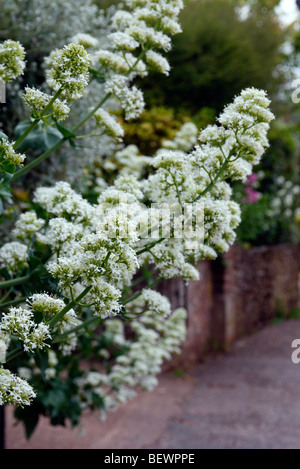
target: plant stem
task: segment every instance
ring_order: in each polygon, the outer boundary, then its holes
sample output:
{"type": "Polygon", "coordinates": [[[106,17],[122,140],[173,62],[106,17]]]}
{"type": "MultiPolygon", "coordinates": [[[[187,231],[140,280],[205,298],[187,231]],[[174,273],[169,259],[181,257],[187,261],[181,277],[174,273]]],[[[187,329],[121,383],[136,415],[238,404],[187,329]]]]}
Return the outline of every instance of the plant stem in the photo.
{"type": "MultiPolygon", "coordinates": [[[[141,290],[137,292],[129,298],[123,301],[122,304],[125,305],[137,298],[142,294],[144,289],[141,290]]],[[[156,285],[157,284],[164,280],[164,278],[163,277],[159,277],[156,279],[151,283],[145,287],[145,289],[149,289],[156,285]]]]}
{"type": "Polygon", "coordinates": [[[22,135],[19,138],[15,143],[14,145],[14,149],[16,149],[25,139],[38,124],[39,123],[41,119],[51,108],[56,99],[59,97],[62,92],[62,88],[55,93],[55,94],[41,113],[39,117],[35,119],[22,135]]]}
{"type": "Polygon", "coordinates": [[[29,280],[33,272],[23,277],[20,277],[2,282],[0,282],[0,289],[7,288],[13,286],[22,284],[29,280]]]}
{"type": "Polygon", "coordinates": [[[20,298],[15,300],[13,300],[3,303],[0,304],[0,308],[3,308],[8,306],[12,306],[26,301],[27,298],[25,297],[20,298]]]}
{"type": "Polygon", "coordinates": [[[216,183],[226,168],[230,161],[231,155],[229,155],[219,169],[215,177],[206,188],[205,190],[201,192],[201,194],[194,200],[196,201],[200,199],[202,197],[213,188],[216,183]]]}
{"type": "MultiPolygon", "coordinates": [[[[58,142],[45,152],[37,158],[16,172],[13,176],[11,180],[14,181],[39,164],[44,160],[52,153],[62,146],[63,143],[69,138],[64,137],[58,141],[58,142]]],[[[108,93],[78,124],[71,129],[70,133],[75,133],[86,121],[90,119],[95,112],[108,100],[112,93],[108,93]]]]}
{"type": "Polygon", "coordinates": [[[21,349],[17,348],[15,349],[6,355],[6,361],[5,361],[6,363],[12,360],[23,353],[23,350],[21,349]]]}
{"type": "Polygon", "coordinates": [[[50,320],[48,324],[51,328],[52,327],[63,318],[63,316],[79,302],[92,288],[92,286],[89,286],[85,288],[81,294],[77,296],[75,300],[71,300],[65,307],[50,320]]]}
{"type": "Polygon", "coordinates": [[[58,342],[62,339],[70,334],[77,332],[83,328],[88,326],[101,319],[100,317],[93,317],[83,322],[77,326],[61,334],[55,339],[54,339],[53,343],[57,343],[58,342]]]}
{"type": "Polygon", "coordinates": [[[53,152],[59,148],[67,139],[68,138],[64,137],[60,140],[54,145],[44,153],[30,163],[25,166],[16,172],[14,174],[12,178],[11,177],[11,181],[14,181],[25,174],[28,171],[36,166],[44,160],[53,152]]]}
{"type": "Polygon", "coordinates": [[[139,255],[143,253],[148,251],[157,244],[161,243],[165,238],[161,238],[157,240],[147,244],[145,247],[135,253],[138,255],[139,255]]]}
{"type": "Polygon", "coordinates": [[[110,98],[112,93],[108,92],[106,95],[89,113],[77,124],[71,129],[71,133],[74,133],[87,122],[102,105],[110,98]]]}

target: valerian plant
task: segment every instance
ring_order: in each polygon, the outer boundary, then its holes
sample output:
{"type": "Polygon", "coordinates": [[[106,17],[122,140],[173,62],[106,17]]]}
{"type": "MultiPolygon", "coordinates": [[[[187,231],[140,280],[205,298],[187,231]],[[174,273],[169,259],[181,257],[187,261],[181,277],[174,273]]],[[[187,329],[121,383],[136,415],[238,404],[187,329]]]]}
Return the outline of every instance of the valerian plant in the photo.
{"type": "MultiPolygon", "coordinates": [[[[17,218],[10,241],[0,247],[1,289],[0,357],[3,365],[0,369],[0,403],[17,405],[17,416],[25,421],[30,435],[41,413],[48,414],[53,424],[64,423],[66,418],[76,425],[84,408],[101,408],[102,415],[132,397],[139,388],[152,390],[163,363],[179,350],[185,334],[187,312],[181,308],[172,312],[169,300],[154,288],[162,279],[181,278],[187,281],[199,279],[197,264],[201,259],[212,259],[229,248],[235,239],[235,231],[240,221],[240,207],[232,199],[231,180],[244,180],[260,160],[268,144],[267,133],[273,115],[269,109],[270,102],[264,91],[250,88],[241,92],[219,117],[217,124],[203,130],[196,136],[194,125],[185,125],[172,142],[168,141],[153,158],[142,156],[134,145],[119,148],[107,156],[106,165],[117,169],[114,181],[98,178],[95,190],[96,203],[92,203],[65,181],[59,181],[52,185],[35,187],[31,207],[17,218]]],[[[68,142],[77,151],[79,141],[93,141],[94,146],[104,134],[120,143],[125,132],[113,111],[118,105],[124,112],[126,120],[138,117],[144,108],[143,92],[133,84],[135,78],[146,76],[153,68],[167,75],[171,69],[164,55],[171,47],[171,36],[180,32],[178,16],[183,6],[181,0],[126,0],[126,10],[118,10],[112,18],[112,31],[109,35],[106,48],[100,49],[91,35],[78,34],[73,42],[53,51],[46,60],[48,92],[27,86],[22,97],[31,111],[31,121],[15,142],[2,135],[0,143],[0,161],[2,193],[6,192],[27,173],[68,142]],[[58,131],[61,136],[52,146],[28,163],[19,148],[41,123],[58,131]],[[100,99],[94,94],[93,104],[75,125],[68,127],[68,114],[77,100],[84,100],[95,79],[102,83],[103,89],[100,99]]],[[[2,80],[11,79],[10,64],[18,63],[20,74],[24,69],[24,57],[20,58],[21,45],[10,49],[11,60],[2,63],[2,80]]]]}

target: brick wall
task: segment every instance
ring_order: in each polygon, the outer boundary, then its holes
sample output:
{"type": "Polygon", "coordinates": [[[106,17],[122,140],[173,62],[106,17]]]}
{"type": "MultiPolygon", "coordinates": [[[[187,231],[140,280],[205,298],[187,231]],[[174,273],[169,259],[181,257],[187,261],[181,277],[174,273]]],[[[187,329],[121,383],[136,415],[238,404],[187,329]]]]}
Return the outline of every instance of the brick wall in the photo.
{"type": "Polygon", "coordinates": [[[299,291],[300,253],[300,246],[288,244],[273,246],[265,246],[246,249],[236,245],[232,247],[228,253],[215,261],[204,261],[199,264],[200,281],[191,282],[187,285],[181,280],[169,280],[162,285],[161,291],[169,297],[173,308],[183,306],[188,310],[187,330],[187,336],[182,348],[182,354],[174,359],[168,367],[183,367],[188,366],[200,360],[209,352],[227,349],[237,340],[257,330],[279,315],[286,315],[300,304],[299,291]]]}

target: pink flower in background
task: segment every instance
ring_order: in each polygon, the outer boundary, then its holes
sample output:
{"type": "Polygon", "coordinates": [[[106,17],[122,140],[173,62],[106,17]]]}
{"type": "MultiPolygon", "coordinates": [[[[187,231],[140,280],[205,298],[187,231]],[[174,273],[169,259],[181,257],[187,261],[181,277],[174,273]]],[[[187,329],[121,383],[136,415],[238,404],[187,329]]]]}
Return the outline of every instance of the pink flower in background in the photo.
{"type": "Polygon", "coordinates": [[[258,175],[256,173],[252,173],[252,174],[248,176],[247,181],[247,183],[245,184],[251,185],[251,186],[255,184],[258,179],[258,175]]]}
{"type": "Polygon", "coordinates": [[[245,192],[247,197],[245,201],[247,203],[256,203],[260,197],[260,193],[259,192],[252,189],[252,187],[246,187],[245,192]]]}
{"type": "Polygon", "coordinates": [[[245,190],[246,195],[246,199],[243,200],[244,203],[256,203],[260,197],[260,192],[259,192],[254,189],[254,186],[258,179],[257,173],[253,173],[247,178],[245,190]]]}

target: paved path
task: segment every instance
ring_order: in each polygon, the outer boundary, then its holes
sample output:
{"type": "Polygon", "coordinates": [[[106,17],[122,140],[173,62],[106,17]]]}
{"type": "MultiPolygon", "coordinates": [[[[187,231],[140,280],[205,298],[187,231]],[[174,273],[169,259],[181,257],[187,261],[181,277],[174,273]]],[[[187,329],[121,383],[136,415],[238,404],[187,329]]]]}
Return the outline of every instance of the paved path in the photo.
{"type": "Polygon", "coordinates": [[[74,430],[58,427],[49,427],[46,420],[41,421],[37,430],[29,443],[25,440],[21,426],[14,427],[11,412],[8,413],[7,432],[7,449],[16,449],[160,449],[233,448],[237,449],[256,448],[267,449],[271,448],[300,449],[300,365],[293,364],[291,360],[291,342],[296,338],[300,338],[300,320],[291,320],[267,328],[251,337],[239,342],[229,353],[197,365],[183,378],[179,378],[170,372],[160,377],[159,385],[153,393],[142,393],[116,413],[110,414],[106,422],[99,422],[96,413],[85,415],[81,427],[74,430]]]}

